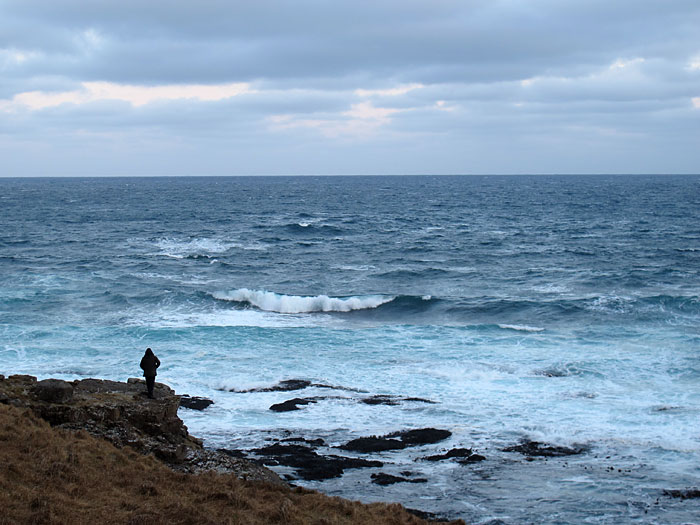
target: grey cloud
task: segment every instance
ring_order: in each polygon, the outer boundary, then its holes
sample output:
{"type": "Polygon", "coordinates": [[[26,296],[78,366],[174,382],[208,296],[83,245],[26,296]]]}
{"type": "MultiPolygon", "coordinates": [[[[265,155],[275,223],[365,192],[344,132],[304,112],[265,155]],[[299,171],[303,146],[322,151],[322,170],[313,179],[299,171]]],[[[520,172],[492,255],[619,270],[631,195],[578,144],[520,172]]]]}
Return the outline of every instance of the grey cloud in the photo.
{"type": "Polygon", "coordinates": [[[185,100],[163,101],[135,107],[125,102],[99,100],[80,105],[69,104],[32,111],[20,108],[0,115],[0,153],[17,173],[41,171],[42,163],[70,172],[190,174],[199,167],[214,174],[251,173],[347,173],[408,172],[659,171],[665,161],[671,171],[697,171],[700,157],[692,138],[700,135],[700,109],[694,109],[690,99],[700,96],[700,69],[688,70],[688,61],[700,55],[700,4],[695,0],[589,0],[581,3],[556,0],[390,0],[335,2],[320,0],[274,1],[52,0],[5,0],[0,7],[0,53],[23,53],[21,59],[0,60],[0,103],[26,91],[72,91],[88,80],[147,85],[249,82],[257,92],[212,102],[185,100]],[[377,121],[374,132],[334,135],[318,127],[296,125],[312,119],[339,126],[351,120],[350,107],[357,104],[401,110],[377,121]],[[383,89],[419,82],[425,86],[398,96],[358,96],[356,89],[383,89]],[[608,69],[616,60],[645,59],[614,75],[608,69]],[[290,115],[290,128],[271,126],[271,116],[290,115]]]}
{"type": "Polygon", "coordinates": [[[369,70],[373,77],[430,82],[515,79],[567,70],[572,64],[594,66],[640,51],[653,56],[671,55],[697,41],[696,27],[700,24],[700,6],[693,2],[589,2],[578,4],[551,1],[515,2],[502,0],[461,2],[281,2],[54,2],[21,1],[9,2],[10,26],[24,20],[23,40],[28,49],[44,52],[50,59],[39,66],[87,77],[136,82],[205,82],[346,76],[369,70]],[[93,30],[103,39],[101,47],[87,54],[78,37],[81,31],[93,30]]]}

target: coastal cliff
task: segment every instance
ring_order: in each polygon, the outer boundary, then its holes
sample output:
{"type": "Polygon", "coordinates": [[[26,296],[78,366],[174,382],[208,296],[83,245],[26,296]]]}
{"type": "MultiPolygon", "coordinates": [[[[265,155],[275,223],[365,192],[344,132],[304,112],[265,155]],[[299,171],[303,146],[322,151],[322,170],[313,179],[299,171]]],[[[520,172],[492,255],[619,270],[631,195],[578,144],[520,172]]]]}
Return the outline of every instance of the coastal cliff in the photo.
{"type": "Polygon", "coordinates": [[[204,448],[201,441],[190,435],[177,413],[181,398],[165,385],[156,383],[154,400],[145,398],[143,380],[131,378],[127,383],[96,379],[66,381],[51,379],[40,381],[31,376],[0,376],[0,505],[5,511],[0,523],[89,523],[98,520],[105,523],[326,523],[374,523],[417,524],[425,522],[397,504],[362,504],[287,485],[272,471],[254,462],[204,448]]]}

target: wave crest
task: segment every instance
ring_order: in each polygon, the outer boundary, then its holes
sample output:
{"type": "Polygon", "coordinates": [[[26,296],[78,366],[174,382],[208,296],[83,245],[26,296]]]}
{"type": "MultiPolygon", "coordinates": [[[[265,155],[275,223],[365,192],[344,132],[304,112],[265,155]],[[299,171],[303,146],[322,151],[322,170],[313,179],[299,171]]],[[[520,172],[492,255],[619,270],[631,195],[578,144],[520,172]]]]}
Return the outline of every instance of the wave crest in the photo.
{"type": "Polygon", "coordinates": [[[228,292],[216,292],[212,294],[215,299],[249,304],[265,311],[290,314],[321,312],[348,312],[356,310],[372,309],[393,301],[396,297],[379,295],[342,297],[330,297],[326,295],[312,296],[298,296],[278,294],[273,292],[254,290],[244,288],[228,292]]]}

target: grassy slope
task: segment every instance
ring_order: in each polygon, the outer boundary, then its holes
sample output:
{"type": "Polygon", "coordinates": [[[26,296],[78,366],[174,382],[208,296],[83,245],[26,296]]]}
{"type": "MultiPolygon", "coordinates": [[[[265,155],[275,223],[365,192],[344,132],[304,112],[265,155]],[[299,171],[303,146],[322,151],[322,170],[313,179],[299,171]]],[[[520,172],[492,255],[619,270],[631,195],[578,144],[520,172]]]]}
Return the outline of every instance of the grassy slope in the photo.
{"type": "Polygon", "coordinates": [[[273,523],[296,524],[417,524],[425,522],[408,513],[398,504],[363,504],[326,496],[316,492],[242,481],[231,475],[209,473],[197,476],[175,473],[151,457],[144,457],[128,449],[119,449],[82,431],[77,433],[54,429],[27,411],[0,404],[0,525],[21,523],[84,524],[92,523],[139,524],[268,524],[273,523]]]}

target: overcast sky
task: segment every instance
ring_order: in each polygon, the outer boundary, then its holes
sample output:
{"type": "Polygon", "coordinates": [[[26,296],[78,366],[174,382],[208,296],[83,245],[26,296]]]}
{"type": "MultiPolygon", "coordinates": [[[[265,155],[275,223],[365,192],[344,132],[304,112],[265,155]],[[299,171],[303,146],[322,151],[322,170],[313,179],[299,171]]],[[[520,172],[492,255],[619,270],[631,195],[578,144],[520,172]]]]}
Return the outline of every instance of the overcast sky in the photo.
{"type": "Polygon", "coordinates": [[[0,176],[51,175],[186,175],[581,173],[700,173],[700,0],[301,0],[279,1],[257,0],[0,0],[0,176]]]}

